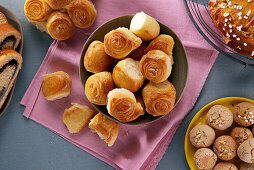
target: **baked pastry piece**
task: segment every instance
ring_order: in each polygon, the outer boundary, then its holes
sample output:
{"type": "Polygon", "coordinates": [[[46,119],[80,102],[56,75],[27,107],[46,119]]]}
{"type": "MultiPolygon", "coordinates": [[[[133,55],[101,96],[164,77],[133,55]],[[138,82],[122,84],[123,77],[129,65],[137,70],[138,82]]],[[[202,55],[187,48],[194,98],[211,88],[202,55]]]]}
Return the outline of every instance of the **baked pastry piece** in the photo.
{"type": "Polygon", "coordinates": [[[69,75],[66,73],[62,71],[58,71],[53,73],[43,75],[42,90],[43,95],[46,99],[51,101],[65,97],[67,97],[70,93],[72,85],[72,81],[69,75]]]}
{"type": "Polygon", "coordinates": [[[240,103],[235,106],[234,113],[234,121],[241,126],[247,127],[253,125],[254,123],[254,104],[247,102],[242,102],[240,103]]]}
{"type": "Polygon", "coordinates": [[[167,54],[170,58],[172,66],[174,62],[172,52],[174,45],[174,40],[170,35],[162,34],[161,34],[152,41],[150,43],[146,49],[145,48],[145,53],[146,53],[152,50],[160,50],[167,54]]]}
{"type": "Polygon", "coordinates": [[[17,48],[19,44],[21,39],[21,35],[20,32],[15,29],[12,25],[8,24],[0,24],[0,50],[8,48],[16,49],[17,48]]]}
{"type": "Polygon", "coordinates": [[[240,127],[236,127],[231,131],[230,135],[236,142],[237,146],[238,146],[246,140],[252,138],[253,138],[253,134],[252,133],[248,128],[240,127]]]}
{"type": "Polygon", "coordinates": [[[104,38],[104,42],[105,52],[112,57],[118,59],[122,59],[126,57],[129,53],[137,48],[141,45],[142,41],[140,38],[135,35],[129,30],[126,28],[118,28],[116,29],[111,31],[107,34],[106,34],[104,38]]]}
{"type": "Polygon", "coordinates": [[[172,66],[169,56],[163,52],[159,50],[152,50],[147,53],[147,54],[143,56],[140,62],[140,70],[144,77],[153,82],[155,82],[157,83],[165,81],[170,75],[171,74],[172,66]]]}
{"type": "Polygon", "coordinates": [[[72,1],[74,0],[45,0],[46,3],[54,10],[56,10],[64,8],[72,1]]]}
{"type": "Polygon", "coordinates": [[[51,37],[57,40],[65,40],[69,38],[73,35],[75,28],[75,27],[69,17],[66,13],[57,12],[53,12],[50,16],[47,22],[47,25],[46,25],[48,33],[52,36],[51,37]]]}
{"type": "Polygon", "coordinates": [[[99,136],[102,139],[107,143],[109,147],[112,146],[117,138],[118,134],[118,123],[117,123],[112,120],[111,120],[105,116],[100,113],[98,113],[98,114],[94,116],[94,118],[90,121],[89,126],[92,131],[92,132],[96,132],[99,136]]]}
{"type": "Polygon", "coordinates": [[[93,75],[88,78],[85,84],[85,93],[87,98],[91,103],[99,105],[106,105],[107,101],[107,96],[110,90],[114,89],[114,85],[111,73],[109,72],[101,72],[93,75]]]}
{"type": "Polygon", "coordinates": [[[130,31],[132,32],[139,37],[144,41],[149,41],[153,39],[159,35],[160,31],[160,27],[156,20],[150,16],[144,13],[145,12],[141,12],[136,14],[134,14],[136,15],[132,18],[130,26],[130,31]]]}
{"type": "Polygon", "coordinates": [[[117,87],[124,88],[130,90],[131,92],[135,92],[142,86],[144,82],[144,78],[140,71],[139,66],[139,61],[136,61],[130,58],[126,58],[126,59],[119,61],[114,68],[112,74],[114,82],[117,87]]]}
{"type": "Polygon", "coordinates": [[[129,122],[136,119],[141,115],[144,114],[144,109],[139,101],[138,103],[133,93],[126,89],[120,88],[116,88],[109,92],[108,96],[107,109],[109,114],[121,122],[129,122]]]}
{"type": "Polygon", "coordinates": [[[140,61],[144,54],[145,54],[146,45],[147,44],[143,42],[139,47],[131,52],[126,58],[131,58],[135,60],[140,61]]]}
{"type": "Polygon", "coordinates": [[[254,57],[254,16],[253,18],[254,0],[210,0],[209,4],[209,8],[215,25],[222,34],[224,40],[226,44],[234,50],[242,54],[250,57],[254,57]]]}
{"type": "Polygon", "coordinates": [[[23,60],[21,55],[15,51],[10,49],[5,49],[0,51],[0,108],[1,108],[5,101],[7,96],[9,93],[17,77],[19,70],[21,69],[22,63],[23,60]]]}
{"type": "Polygon", "coordinates": [[[104,48],[104,43],[103,43],[99,41],[93,41],[89,46],[85,54],[84,59],[84,66],[88,72],[96,73],[104,71],[109,71],[113,64],[113,58],[106,54],[104,48]]]}
{"type": "Polygon", "coordinates": [[[199,169],[204,169],[206,170],[213,169],[213,168],[215,165],[217,160],[217,156],[216,155],[211,149],[207,148],[201,148],[197,150],[194,155],[194,162],[195,166],[199,169]]]}
{"type": "Polygon", "coordinates": [[[247,163],[254,163],[254,152],[253,154],[254,148],[254,138],[251,138],[245,141],[241,144],[240,145],[237,150],[237,154],[239,158],[243,161],[247,163]]]}
{"type": "Polygon", "coordinates": [[[154,116],[158,116],[167,114],[168,113],[173,109],[175,102],[176,94],[175,87],[170,82],[166,80],[166,81],[159,83],[154,83],[150,81],[144,88],[142,91],[142,96],[146,107],[146,111],[150,114],[154,116]]]}
{"type": "Polygon", "coordinates": [[[0,24],[8,24],[8,21],[5,15],[1,12],[0,13],[0,24]]]}
{"type": "Polygon", "coordinates": [[[86,28],[92,25],[97,15],[97,11],[96,10],[91,2],[92,1],[86,0],[73,0],[67,7],[67,11],[71,19],[75,25],[77,27],[82,28],[86,28]]]}
{"type": "Polygon", "coordinates": [[[63,121],[67,128],[70,133],[77,133],[79,132],[86,127],[91,119],[94,115],[95,114],[93,110],[92,110],[87,106],[82,105],[75,103],[71,103],[72,105],[70,108],[66,109],[65,110],[63,116],[63,121]]]}
{"type": "Polygon", "coordinates": [[[225,162],[219,162],[214,168],[213,170],[238,170],[238,169],[233,163],[225,162]]]}

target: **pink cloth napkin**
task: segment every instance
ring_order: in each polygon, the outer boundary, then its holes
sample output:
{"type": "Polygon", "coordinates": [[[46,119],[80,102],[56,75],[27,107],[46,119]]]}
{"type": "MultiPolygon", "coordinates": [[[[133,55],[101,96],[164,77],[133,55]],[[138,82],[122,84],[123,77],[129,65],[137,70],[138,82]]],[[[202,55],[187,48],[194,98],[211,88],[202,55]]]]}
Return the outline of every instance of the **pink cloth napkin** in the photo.
{"type": "Polygon", "coordinates": [[[208,43],[203,39],[193,25],[189,18],[184,5],[183,0],[148,0],[144,1],[130,0],[126,1],[112,0],[94,0],[98,13],[97,18],[93,26],[88,29],[77,29],[74,36],[66,41],[54,41],[50,47],[44,60],[22,100],[21,104],[25,106],[24,116],[33,120],[53,131],[67,140],[86,151],[118,169],[154,169],[162,157],[176,130],[182,120],[193,106],[197,99],[205,81],[218,53],[210,47],[208,43]],[[65,108],[70,107],[70,102],[76,102],[81,104],[85,104],[92,108],[85,96],[79,77],[79,71],[78,67],[82,48],[86,40],[91,33],[104,22],[121,15],[133,14],[141,11],[146,13],[163,22],[176,32],[183,42],[187,51],[189,62],[189,78],[186,90],[181,100],[171,113],[156,122],[146,125],[138,126],[120,125],[119,135],[115,143],[112,147],[107,147],[106,143],[93,133],[87,128],[82,131],[78,134],[70,134],[62,122],[62,116],[65,108]],[[59,70],[67,72],[72,77],[73,85],[70,96],[56,101],[50,102],[44,99],[41,91],[42,75],[48,73],[54,72],[59,70]]]}

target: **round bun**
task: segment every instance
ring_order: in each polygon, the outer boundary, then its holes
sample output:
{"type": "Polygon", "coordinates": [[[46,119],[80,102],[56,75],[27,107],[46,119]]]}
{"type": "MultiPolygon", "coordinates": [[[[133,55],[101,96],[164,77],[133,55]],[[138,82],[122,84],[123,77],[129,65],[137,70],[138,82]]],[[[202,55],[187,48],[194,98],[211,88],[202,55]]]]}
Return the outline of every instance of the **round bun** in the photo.
{"type": "Polygon", "coordinates": [[[217,156],[216,155],[211,149],[207,148],[201,148],[197,150],[194,155],[194,162],[195,166],[199,169],[212,169],[215,165],[217,160],[217,156]]]}
{"type": "Polygon", "coordinates": [[[252,138],[253,138],[253,134],[252,133],[248,128],[240,127],[236,127],[231,131],[230,135],[236,142],[238,146],[246,140],[252,138]]]}
{"type": "Polygon", "coordinates": [[[252,125],[253,123],[254,125],[254,104],[247,102],[242,102],[235,106],[234,113],[234,121],[241,126],[247,127],[252,125]]]}
{"type": "Polygon", "coordinates": [[[213,170],[238,170],[238,169],[233,163],[225,162],[221,162],[219,163],[215,166],[213,170]]]}
{"type": "Polygon", "coordinates": [[[237,154],[239,158],[243,161],[247,163],[254,163],[254,138],[251,138],[245,141],[241,144],[240,145],[237,150],[237,154]]]}

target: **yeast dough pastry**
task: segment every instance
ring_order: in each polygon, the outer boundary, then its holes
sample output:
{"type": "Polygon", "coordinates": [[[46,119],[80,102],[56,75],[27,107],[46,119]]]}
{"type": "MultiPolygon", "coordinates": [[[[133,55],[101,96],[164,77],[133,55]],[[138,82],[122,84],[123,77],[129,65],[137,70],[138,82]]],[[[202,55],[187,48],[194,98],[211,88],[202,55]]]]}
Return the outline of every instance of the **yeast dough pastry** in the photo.
{"type": "Polygon", "coordinates": [[[1,12],[0,13],[0,24],[8,24],[8,21],[5,15],[1,12]]]}
{"type": "Polygon", "coordinates": [[[0,50],[8,48],[16,49],[18,46],[21,40],[21,36],[20,32],[15,29],[12,25],[8,24],[0,24],[0,50]]]}
{"type": "Polygon", "coordinates": [[[64,8],[72,1],[74,0],[45,0],[46,3],[54,10],[56,10],[64,8]]]}
{"type": "Polygon", "coordinates": [[[17,77],[19,70],[21,69],[22,63],[23,60],[21,55],[15,51],[10,49],[5,49],[0,51],[0,108],[1,108],[5,101],[7,96],[9,93],[17,77]]]}

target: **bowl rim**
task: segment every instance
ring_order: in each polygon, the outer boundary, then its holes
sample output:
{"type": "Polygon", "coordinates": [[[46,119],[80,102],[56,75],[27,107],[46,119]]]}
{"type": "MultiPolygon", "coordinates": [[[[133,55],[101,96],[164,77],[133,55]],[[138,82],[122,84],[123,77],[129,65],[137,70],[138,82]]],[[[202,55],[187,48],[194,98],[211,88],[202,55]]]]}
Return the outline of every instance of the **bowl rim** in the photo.
{"type": "MultiPolygon", "coordinates": [[[[189,63],[187,54],[184,46],[183,43],[177,34],[169,27],[159,20],[156,19],[157,22],[162,25],[166,27],[176,36],[179,41],[181,46],[182,46],[183,52],[186,59],[186,78],[184,84],[184,88],[182,89],[182,93],[181,93],[177,102],[175,103],[173,108],[168,114],[160,116],[157,116],[158,118],[151,121],[138,124],[133,124],[129,122],[121,122],[116,119],[102,113],[104,115],[110,119],[122,124],[131,125],[145,125],[150,124],[157,121],[158,120],[172,112],[177,105],[181,99],[185,91],[187,84],[189,76],[189,63]]],[[[80,56],[79,69],[79,77],[82,84],[82,87],[85,92],[85,87],[84,87],[81,76],[81,67],[84,67],[82,61],[85,55],[86,50],[85,49],[87,43],[93,35],[96,32],[104,25],[105,25],[117,19],[123,18],[126,17],[132,17],[136,14],[129,14],[125,15],[122,15],[109,20],[103,23],[94,30],[87,39],[82,48],[80,56]]],[[[100,112],[94,105],[94,104],[89,101],[89,103],[91,103],[93,107],[96,111],[100,112]]]]}

